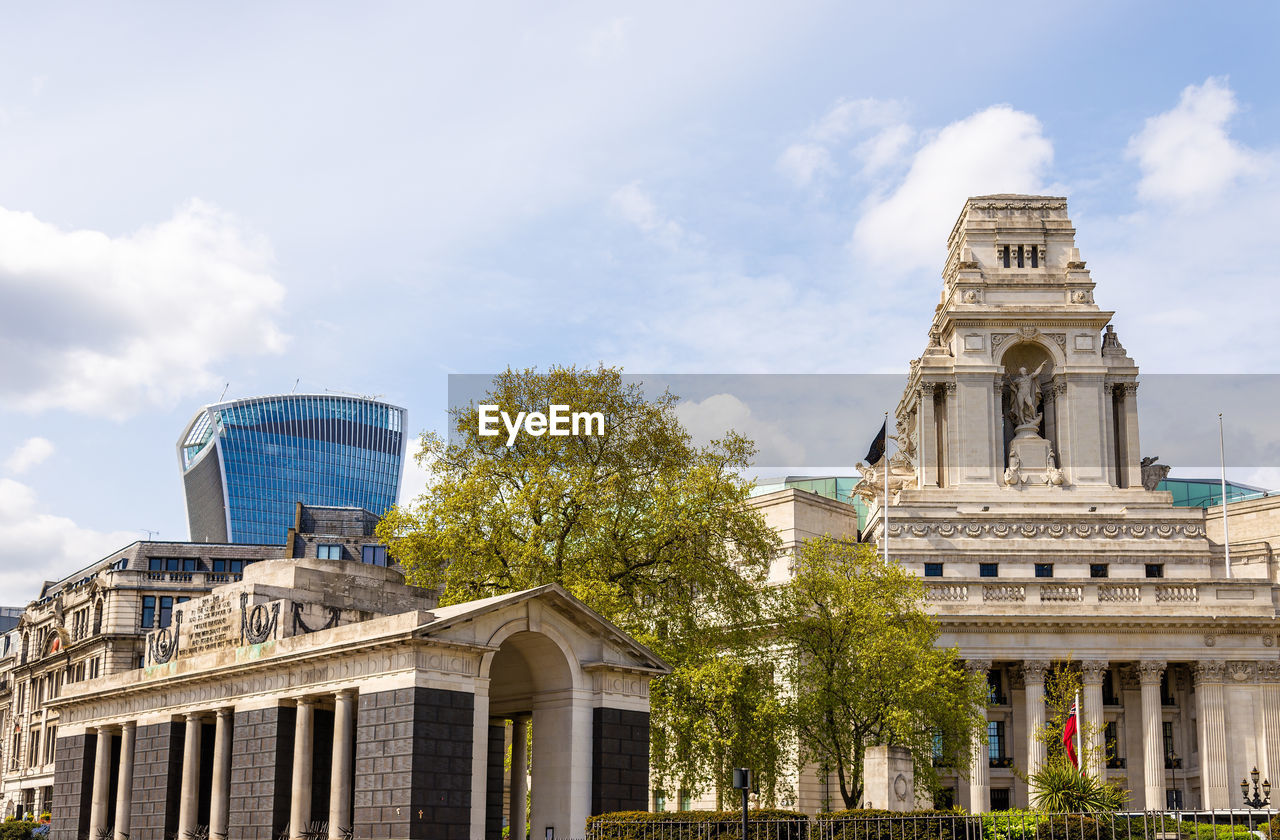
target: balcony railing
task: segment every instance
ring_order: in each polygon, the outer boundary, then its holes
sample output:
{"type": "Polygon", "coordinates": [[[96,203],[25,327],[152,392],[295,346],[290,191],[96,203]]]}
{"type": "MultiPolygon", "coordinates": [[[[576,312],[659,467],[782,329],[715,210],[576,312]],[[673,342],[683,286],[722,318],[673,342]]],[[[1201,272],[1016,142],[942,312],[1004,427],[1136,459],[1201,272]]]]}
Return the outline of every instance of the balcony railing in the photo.
{"type": "Polygon", "coordinates": [[[991,768],[1002,769],[1012,768],[1013,764],[1013,758],[1010,756],[989,757],[989,765],[991,768]]]}
{"type": "Polygon", "coordinates": [[[1112,757],[1107,760],[1106,765],[1108,769],[1123,769],[1127,767],[1126,759],[1121,757],[1112,757]]]}
{"type": "Polygon", "coordinates": [[[1262,580],[1203,580],[1172,583],[1158,579],[1117,582],[1093,579],[1076,582],[1018,579],[995,581],[988,579],[957,580],[943,582],[935,579],[924,583],[926,602],[952,607],[970,606],[980,608],[985,604],[1047,604],[1056,606],[1079,605],[1129,604],[1153,607],[1178,604],[1215,603],[1220,607],[1234,610],[1265,611],[1271,606],[1269,584],[1262,580]]]}

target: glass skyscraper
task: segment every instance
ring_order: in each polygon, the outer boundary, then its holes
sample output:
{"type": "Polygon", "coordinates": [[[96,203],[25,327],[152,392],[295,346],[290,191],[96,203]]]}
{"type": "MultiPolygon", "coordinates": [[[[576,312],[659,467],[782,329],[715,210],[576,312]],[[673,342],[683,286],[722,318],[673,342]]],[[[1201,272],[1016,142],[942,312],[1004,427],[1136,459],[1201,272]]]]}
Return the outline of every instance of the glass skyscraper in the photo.
{"type": "Polygon", "coordinates": [[[328,394],[270,396],[235,400],[206,406],[194,416],[177,442],[192,541],[261,544],[283,544],[294,517],[295,505],[362,507],[380,516],[396,502],[403,469],[406,410],[369,399],[328,394]]]}

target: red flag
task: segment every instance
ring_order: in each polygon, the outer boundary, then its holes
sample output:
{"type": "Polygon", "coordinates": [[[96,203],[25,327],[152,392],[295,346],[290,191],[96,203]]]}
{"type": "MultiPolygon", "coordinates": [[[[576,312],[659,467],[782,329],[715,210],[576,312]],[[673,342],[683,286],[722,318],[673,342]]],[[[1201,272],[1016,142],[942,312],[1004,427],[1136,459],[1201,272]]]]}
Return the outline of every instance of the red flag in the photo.
{"type": "Polygon", "coordinates": [[[1076,704],[1074,701],[1070,714],[1065,724],[1062,737],[1062,741],[1066,749],[1067,755],[1073,766],[1079,769],[1079,757],[1076,752],[1075,737],[1078,730],[1078,725],[1077,718],[1078,712],[1076,704]]]}

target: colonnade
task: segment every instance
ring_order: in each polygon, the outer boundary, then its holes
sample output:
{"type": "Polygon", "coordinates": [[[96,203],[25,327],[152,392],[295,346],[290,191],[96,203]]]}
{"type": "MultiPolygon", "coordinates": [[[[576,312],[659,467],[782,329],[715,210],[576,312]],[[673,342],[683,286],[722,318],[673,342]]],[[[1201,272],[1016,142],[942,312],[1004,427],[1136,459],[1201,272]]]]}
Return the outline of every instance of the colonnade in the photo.
{"type": "MultiPolygon", "coordinates": [[[[1089,739],[1084,749],[1087,773],[1105,780],[1108,757],[1102,734],[1105,726],[1103,687],[1106,672],[1113,668],[1113,679],[1120,685],[1119,668],[1125,668],[1124,690],[1138,693],[1138,708],[1125,707],[1126,729],[1140,733],[1140,750],[1133,749],[1135,737],[1130,736],[1129,765],[1139,760],[1141,773],[1133,777],[1134,804],[1150,809],[1165,809],[1167,764],[1161,684],[1169,664],[1161,659],[1118,662],[1088,660],[1077,663],[1081,679],[1081,724],[1089,739]]],[[[1195,719],[1194,743],[1180,746],[1179,769],[1198,782],[1201,808],[1220,809],[1232,806],[1224,684],[1259,680],[1259,663],[1202,661],[1189,663],[1194,681],[1194,708],[1183,711],[1195,719]],[[1195,768],[1181,765],[1194,751],[1199,756],[1195,768]]],[[[1032,659],[1015,664],[1012,675],[1021,679],[1022,706],[1013,710],[1021,732],[1009,734],[1009,738],[1025,739],[1023,769],[1029,778],[1042,768],[1047,757],[1046,745],[1036,734],[1045,723],[1045,677],[1052,663],[1032,659]]],[[[984,732],[976,742],[968,780],[968,802],[962,802],[974,813],[990,810],[991,766],[1000,766],[989,754],[988,734],[984,732]]],[[[1266,718],[1272,725],[1266,728],[1254,759],[1270,773],[1280,770],[1280,713],[1266,718]]],[[[993,665],[990,661],[969,660],[969,670],[986,675],[993,665]]],[[[1280,700],[1280,682],[1263,686],[1268,696],[1280,700]]],[[[1029,798],[1035,798],[1034,782],[1030,783],[1029,798]]]]}
{"type": "MultiPolygon", "coordinates": [[[[357,692],[351,688],[323,697],[300,697],[296,702],[291,776],[289,838],[301,838],[316,818],[328,818],[328,836],[334,840],[344,837],[352,826],[354,770],[354,739],[357,692]],[[315,710],[318,702],[331,698],[334,705],[334,720],[328,814],[312,814],[315,746],[315,710]]],[[[231,820],[232,761],[235,709],[229,708],[188,712],[185,716],[177,815],[177,837],[194,836],[200,825],[202,792],[209,791],[209,838],[228,838],[231,820]],[[213,753],[209,778],[204,778],[202,755],[203,727],[211,718],[214,726],[213,753]]],[[[132,827],[137,723],[132,720],[116,726],[100,727],[90,732],[97,735],[93,766],[89,837],[99,837],[113,829],[115,840],[128,840],[132,827]],[[113,739],[120,736],[120,752],[115,774],[114,824],[110,823],[113,739]]]]}

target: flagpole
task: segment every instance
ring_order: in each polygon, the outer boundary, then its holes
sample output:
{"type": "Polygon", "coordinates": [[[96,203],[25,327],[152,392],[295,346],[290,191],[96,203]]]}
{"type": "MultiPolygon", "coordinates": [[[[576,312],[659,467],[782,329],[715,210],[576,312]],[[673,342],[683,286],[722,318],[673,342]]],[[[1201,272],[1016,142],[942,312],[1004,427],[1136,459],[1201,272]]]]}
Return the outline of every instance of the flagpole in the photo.
{"type": "Polygon", "coordinates": [[[1080,693],[1077,689],[1075,696],[1076,734],[1076,750],[1078,765],[1078,769],[1083,776],[1084,774],[1084,757],[1081,746],[1081,725],[1080,702],[1080,693]]]}
{"type": "Polygon", "coordinates": [[[887,420],[888,412],[884,411],[884,417],[885,441],[883,458],[884,462],[884,508],[882,516],[882,521],[884,532],[884,562],[887,566],[889,560],[889,513],[888,509],[889,497],[889,448],[887,430],[887,420]]]}
{"type": "Polygon", "coordinates": [[[1218,412],[1219,426],[1220,464],[1221,468],[1222,514],[1224,533],[1224,547],[1226,578],[1232,578],[1229,542],[1227,507],[1227,493],[1225,475],[1225,461],[1223,435],[1223,414],[1218,412]]]}

